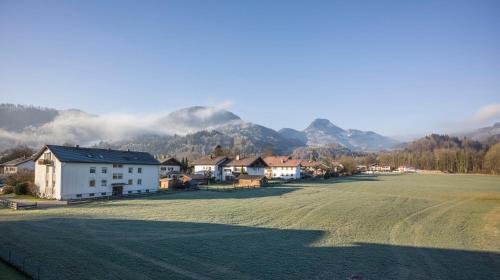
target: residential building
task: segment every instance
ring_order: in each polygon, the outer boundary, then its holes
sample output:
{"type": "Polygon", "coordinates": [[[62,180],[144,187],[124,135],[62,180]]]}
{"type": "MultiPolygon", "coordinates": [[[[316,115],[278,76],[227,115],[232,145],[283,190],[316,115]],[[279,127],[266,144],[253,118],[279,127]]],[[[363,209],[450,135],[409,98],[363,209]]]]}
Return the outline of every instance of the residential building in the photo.
{"type": "Polygon", "coordinates": [[[35,163],[31,157],[22,157],[0,164],[0,173],[7,174],[13,174],[17,173],[22,170],[35,170],[35,163]]]}
{"type": "Polygon", "coordinates": [[[215,156],[211,155],[206,157],[205,157],[195,161],[191,163],[194,167],[194,174],[205,175],[212,179],[216,181],[223,181],[223,167],[225,163],[229,160],[227,156],[215,156]]]}
{"type": "Polygon", "coordinates": [[[163,178],[169,178],[176,179],[180,176],[182,164],[176,159],[172,157],[161,161],[160,170],[160,177],[163,178]]]}
{"type": "Polygon", "coordinates": [[[43,197],[61,200],[88,198],[117,195],[156,192],[159,188],[159,168],[160,164],[150,153],[117,150],[61,146],[53,145],[46,145],[34,156],[35,162],[35,183],[38,188],[38,194],[43,197]]]}
{"type": "Polygon", "coordinates": [[[223,172],[222,181],[234,181],[240,174],[244,174],[256,176],[265,176],[265,169],[269,167],[264,160],[260,157],[256,156],[244,157],[238,155],[234,158],[228,159],[223,165],[223,172]]]}
{"type": "Polygon", "coordinates": [[[265,174],[267,178],[279,179],[283,179],[287,180],[292,179],[301,179],[301,160],[292,159],[286,156],[271,156],[269,157],[265,157],[264,160],[268,166],[266,169],[265,174]]]}

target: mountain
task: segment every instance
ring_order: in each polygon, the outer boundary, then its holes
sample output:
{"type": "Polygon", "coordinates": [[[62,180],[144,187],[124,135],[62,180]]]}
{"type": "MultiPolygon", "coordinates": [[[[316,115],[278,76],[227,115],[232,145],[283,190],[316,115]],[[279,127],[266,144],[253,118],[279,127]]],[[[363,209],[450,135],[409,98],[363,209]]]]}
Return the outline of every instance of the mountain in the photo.
{"type": "Polygon", "coordinates": [[[484,141],[493,140],[493,142],[498,142],[500,139],[500,122],[498,122],[493,125],[488,127],[484,127],[468,133],[464,133],[459,136],[464,136],[470,139],[476,140],[479,141],[484,141]]]}
{"type": "Polygon", "coordinates": [[[11,104],[0,104],[0,129],[8,131],[12,131],[19,132],[25,129],[37,127],[52,121],[59,115],[59,111],[54,109],[30,106],[17,105],[11,104]]]}
{"type": "Polygon", "coordinates": [[[393,139],[381,135],[371,131],[364,131],[352,129],[345,130],[335,125],[326,119],[315,119],[305,130],[301,131],[290,129],[288,128],[280,130],[280,134],[286,138],[299,140],[305,143],[310,147],[327,146],[332,144],[336,144],[352,150],[365,151],[374,151],[391,149],[395,147],[399,142],[393,139]]]}
{"type": "Polygon", "coordinates": [[[194,106],[175,111],[160,119],[159,122],[161,125],[168,126],[170,131],[180,131],[189,133],[198,132],[196,131],[215,129],[223,125],[243,123],[242,119],[238,116],[231,112],[213,107],[194,106]]]}

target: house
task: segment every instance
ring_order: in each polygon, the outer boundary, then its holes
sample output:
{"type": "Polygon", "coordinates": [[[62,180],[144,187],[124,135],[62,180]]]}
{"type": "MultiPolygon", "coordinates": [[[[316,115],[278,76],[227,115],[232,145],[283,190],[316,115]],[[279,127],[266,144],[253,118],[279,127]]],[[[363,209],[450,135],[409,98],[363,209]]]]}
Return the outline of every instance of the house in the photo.
{"type": "Polygon", "coordinates": [[[160,177],[165,178],[178,178],[181,174],[181,170],[182,164],[176,159],[172,157],[161,161],[160,170],[160,177]]]}
{"type": "Polygon", "coordinates": [[[227,156],[215,156],[211,155],[206,157],[205,157],[195,161],[191,163],[194,167],[194,174],[205,175],[212,179],[216,181],[223,181],[223,167],[225,163],[229,160],[227,156]]]}
{"type": "Polygon", "coordinates": [[[0,173],[7,174],[14,174],[22,170],[35,170],[35,163],[31,157],[21,157],[16,159],[0,164],[0,173]]]}
{"type": "Polygon", "coordinates": [[[238,181],[238,185],[241,187],[259,187],[263,186],[267,183],[267,179],[266,176],[260,175],[252,175],[242,174],[237,177],[238,181]]]}
{"type": "Polygon", "coordinates": [[[264,160],[268,166],[266,169],[265,174],[267,178],[284,179],[286,180],[291,179],[301,179],[301,160],[292,159],[286,156],[270,156],[264,158],[264,160]]]}
{"type": "Polygon", "coordinates": [[[304,176],[315,177],[321,177],[326,175],[331,169],[329,166],[321,162],[315,161],[302,161],[301,164],[302,168],[302,172],[304,176]]]}
{"type": "Polygon", "coordinates": [[[164,178],[160,179],[160,189],[168,189],[177,187],[181,187],[183,182],[182,183],[182,179],[174,178],[164,178]]]}
{"type": "Polygon", "coordinates": [[[38,188],[38,196],[61,200],[88,198],[103,196],[113,196],[117,195],[156,192],[159,187],[159,168],[160,164],[150,153],[105,149],[74,147],[51,145],[46,145],[34,156],[35,162],[35,183],[38,188]]]}
{"type": "Polygon", "coordinates": [[[260,157],[256,156],[244,157],[238,155],[234,158],[231,158],[223,164],[223,174],[222,181],[233,181],[241,174],[253,175],[258,176],[265,176],[265,169],[269,167],[264,160],[260,157]]]}
{"type": "Polygon", "coordinates": [[[183,181],[184,185],[195,186],[204,185],[208,185],[209,179],[210,181],[210,176],[201,174],[192,174],[188,175],[184,175],[183,177],[183,181]]]}

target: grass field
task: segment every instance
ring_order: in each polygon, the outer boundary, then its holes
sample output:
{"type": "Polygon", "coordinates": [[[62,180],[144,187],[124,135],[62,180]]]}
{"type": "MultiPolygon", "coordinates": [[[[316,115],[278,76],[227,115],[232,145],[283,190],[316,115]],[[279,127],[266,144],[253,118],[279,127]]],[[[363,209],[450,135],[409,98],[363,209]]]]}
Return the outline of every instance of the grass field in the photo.
{"type": "Polygon", "coordinates": [[[276,187],[228,192],[196,191],[128,200],[102,202],[61,208],[27,211],[0,210],[0,248],[24,253],[40,265],[41,279],[498,279],[500,272],[500,177],[490,176],[434,175],[402,175],[371,177],[346,177],[311,183],[305,182],[276,187]]]}

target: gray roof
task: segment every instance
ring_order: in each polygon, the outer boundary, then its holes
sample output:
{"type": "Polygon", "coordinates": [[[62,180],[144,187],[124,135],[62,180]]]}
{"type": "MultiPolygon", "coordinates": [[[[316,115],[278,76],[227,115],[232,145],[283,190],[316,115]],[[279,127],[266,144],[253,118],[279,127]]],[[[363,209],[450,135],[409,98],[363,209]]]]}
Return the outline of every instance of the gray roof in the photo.
{"type": "Polygon", "coordinates": [[[34,160],[30,157],[21,157],[10,161],[0,164],[2,166],[16,166],[23,163],[34,160]]]}
{"type": "Polygon", "coordinates": [[[90,163],[115,164],[126,164],[149,165],[160,165],[159,161],[154,158],[151,154],[144,152],[140,152],[116,150],[107,149],[89,148],[75,147],[51,145],[46,145],[36,156],[37,159],[47,147],[52,152],[59,161],[64,162],[90,163]]]}

